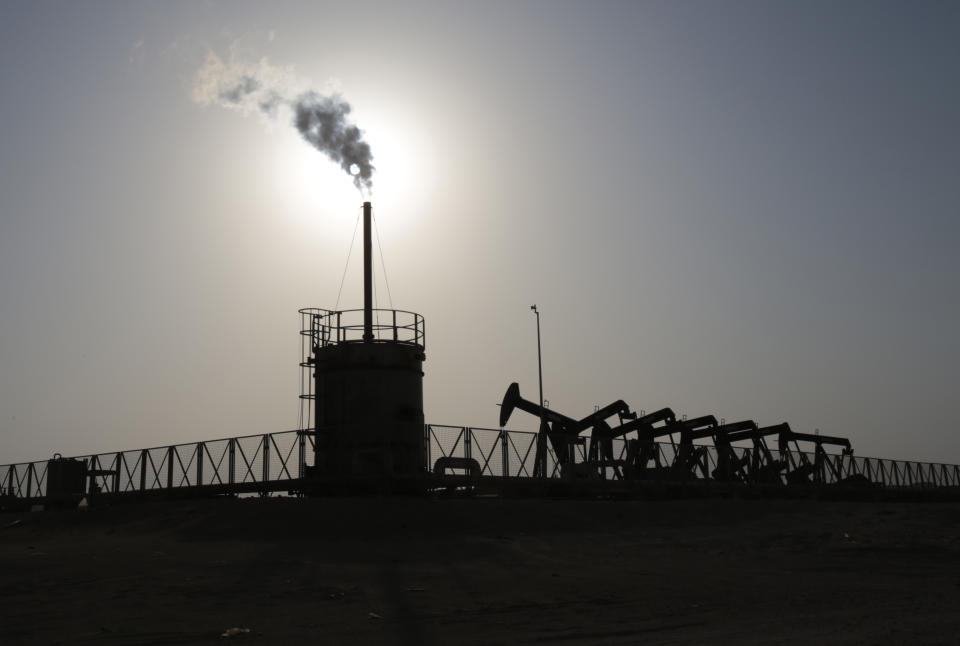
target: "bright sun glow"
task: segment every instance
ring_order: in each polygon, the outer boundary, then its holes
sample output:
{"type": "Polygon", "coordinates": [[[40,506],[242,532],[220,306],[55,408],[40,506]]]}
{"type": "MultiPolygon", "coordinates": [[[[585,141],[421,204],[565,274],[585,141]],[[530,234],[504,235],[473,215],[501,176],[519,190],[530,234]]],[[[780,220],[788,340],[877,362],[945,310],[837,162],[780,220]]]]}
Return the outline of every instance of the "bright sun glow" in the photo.
{"type": "Polygon", "coordinates": [[[432,180],[428,170],[427,157],[429,153],[414,129],[399,121],[369,113],[357,119],[372,150],[374,168],[372,195],[361,195],[350,176],[334,162],[302,140],[292,128],[274,132],[277,139],[272,167],[278,207],[301,220],[307,229],[315,230],[329,225],[320,214],[339,213],[350,219],[365,199],[371,199],[380,217],[380,226],[410,226],[409,220],[425,207],[432,180]],[[387,213],[391,219],[402,218],[405,222],[385,223],[387,213]]]}

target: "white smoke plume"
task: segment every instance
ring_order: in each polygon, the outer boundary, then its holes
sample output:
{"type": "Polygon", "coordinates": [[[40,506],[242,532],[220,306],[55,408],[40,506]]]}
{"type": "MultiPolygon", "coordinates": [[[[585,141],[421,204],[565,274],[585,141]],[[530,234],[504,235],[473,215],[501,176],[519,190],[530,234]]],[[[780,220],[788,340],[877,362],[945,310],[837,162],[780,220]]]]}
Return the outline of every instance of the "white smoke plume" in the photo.
{"type": "Polygon", "coordinates": [[[337,92],[324,94],[306,87],[290,70],[273,66],[264,59],[255,64],[241,63],[232,59],[227,63],[210,51],[204,64],[197,72],[193,89],[193,98],[202,105],[216,105],[249,113],[257,113],[274,122],[289,110],[292,117],[292,124],[305,140],[336,163],[351,176],[356,187],[363,192],[372,190],[373,158],[369,144],[363,140],[363,131],[347,120],[352,108],[337,92]]]}

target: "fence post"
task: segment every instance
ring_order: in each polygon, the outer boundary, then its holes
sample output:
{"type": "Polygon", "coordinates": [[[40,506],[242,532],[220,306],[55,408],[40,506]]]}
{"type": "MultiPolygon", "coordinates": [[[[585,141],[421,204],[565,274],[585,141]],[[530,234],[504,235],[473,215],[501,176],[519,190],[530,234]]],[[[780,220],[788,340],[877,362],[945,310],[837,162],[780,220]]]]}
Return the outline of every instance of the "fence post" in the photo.
{"type": "Polygon", "coordinates": [[[428,473],[432,470],[431,457],[431,432],[429,424],[424,424],[424,459],[425,457],[424,465],[428,473]]]}
{"type": "Polygon", "coordinates": [[[470,428],[466,427],[462,427],[462,431],[464,440],[464,457],[468,459],[472,457],[472,433],[470,428]]]}
{"type": "MultiPolygon", "coordinates": [[[[95,455],[91,457],[90,464],[90,469],[98,471],[102,469],[100,459],[99,461],[99,456],[95,455]]],[[[96,478],[100,478],[102,480],[103,476],[97,476],[91,479],[88,475],[89,485],[90,483],[91,487],[97,485],[98,482],[96,478]]]]}
{"type": "Polygon", "coordinates": [[[198,442],[196,446],[197,456],[197,463],[196,467],[197,471],[196,476],[196,486],[199,487],[203,485],[203,472],[204,442],[198,442]]]}
{"type": "Polygon", "coordinates": [[[27,491],[26,498],[32,498],[32,487],[33,481],[34,463],[28,463],[27,474],[27,491]]]}
{"type": "Polygon", "coordinates": [[[502,464],[502,475],[505,477],[509,477],[509,464],[508,441],[508,431],[504,429],[501,429],[500,438],[501,442],[502,464]]]}
{"type": "Polygon", "coordinates": [[[146,483],[146,468],[147,453],[146,449],[142,449],[140,457],[140,490],[142,493],[145,489],[146,483]]]}
{"type": "Polygon", "coordinates": [[[175,449],[173,445],[167,447],[167,489],[173,489],[174,460],[175,456],[175,449]]]}
{"type": "Polygon", "coordinates": [[[302,430],[297,432],[298,450],[298,478],[304,478],[305,462],[305,436],[302,430]]]}
{"type": "Polygon", "coordinates": [[[266,483],[269,479],[269,434],[263,434],[263,446],[262,450],[263,460],[263,482],[266,483]]]}
{"type": "Polygon", "coordinates": [[[228,480],[230,484],[234,484],[235,480],[235,466],[236,444],[236,438],[230,438],[228,442],[229,451],[228,480]]]}
{"type": "Polygon", "coordinates": [[[120,460],[121,453],[117,452],[114,457],[112,470],[113,470],[111,493],[119,493],[120,473],[121,469],[120,460]]]}

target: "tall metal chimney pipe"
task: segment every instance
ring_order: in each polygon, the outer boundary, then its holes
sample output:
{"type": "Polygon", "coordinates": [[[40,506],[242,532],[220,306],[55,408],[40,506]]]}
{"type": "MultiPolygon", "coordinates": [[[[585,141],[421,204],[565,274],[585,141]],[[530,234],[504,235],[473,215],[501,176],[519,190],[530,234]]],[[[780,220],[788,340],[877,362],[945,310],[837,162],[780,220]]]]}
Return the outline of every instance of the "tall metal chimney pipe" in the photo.
{"type": "Polygon", "coordinates": [[[364,249],[364,325],[363,342],[372,342],[374,338],[372,327],[372,256],[371,233],[371,202],[365,201],[363,205],[364,249]]]}

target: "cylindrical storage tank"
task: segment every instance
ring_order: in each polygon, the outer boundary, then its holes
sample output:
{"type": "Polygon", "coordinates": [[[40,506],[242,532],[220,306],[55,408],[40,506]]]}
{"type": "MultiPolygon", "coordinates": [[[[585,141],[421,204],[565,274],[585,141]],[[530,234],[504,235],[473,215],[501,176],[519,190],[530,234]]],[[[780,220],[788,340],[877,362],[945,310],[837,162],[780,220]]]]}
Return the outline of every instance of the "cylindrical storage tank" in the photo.
{"type": "Polygon", "coordinates": [[[422,317],[414,313],[379,310],[376,314],[379,320],[387,319],[390,323],[373,325],[374,340],[362,340],[363,324],[352,324],[360,311],[326,312],[316,325],[311,363],[314,371],[315,463],[317,474],[323,476],[352,477],[416,475],[425,471],[423,395],[423,363],[425,359],[422,317]]]}

